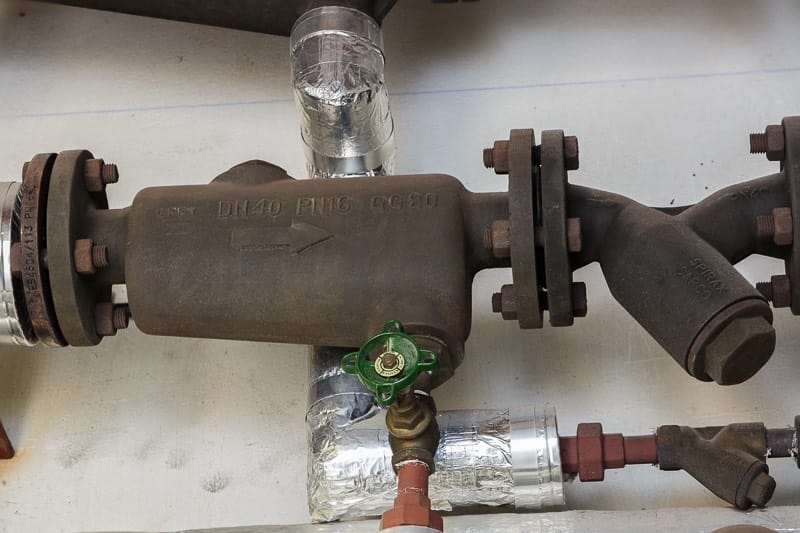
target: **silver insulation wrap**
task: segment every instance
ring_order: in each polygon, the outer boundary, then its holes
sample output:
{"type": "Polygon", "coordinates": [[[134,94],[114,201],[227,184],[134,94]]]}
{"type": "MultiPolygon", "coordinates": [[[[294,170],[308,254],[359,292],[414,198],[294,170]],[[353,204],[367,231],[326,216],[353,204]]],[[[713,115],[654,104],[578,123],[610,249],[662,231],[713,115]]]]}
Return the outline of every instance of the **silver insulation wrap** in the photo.
{"type": "Polygon", "coordinates": [[[395,152],[394,125],[389,106],[389,97],[384,80],[384,60],[381,30],[376,22],[362,11],[341,7],[323,7],[308,11],[296,22],[291,32],[290,45],[293,89],[298,110],[300,114],[302,138],[304,142],[310,177],[321,178],[347,176],[364,176],[392,174],[395,152]]]}
{"type": "Polygon", "coordinates": [[[0,182],[0,335],[0,344],[7,344],[32,346],[36,343],[36,339],[25,315],[24,296],[20,287],[15,288],[11,268],[11,254],[12,236],[19,237],[19,206],[21,185],[17,182],[0,182]]]}
{"type": "MultiPolygon", "coordinates": [[[[448,510],[477,506],[512,506],[519,510],[532,510],[564,505],[555,411],[551,408],[541,409],[527,408],[510,410],[469,410],[442,412],[437,416],[442,438],[435,458],[436,472],[430,479],[430,496],[434,510],[448,510]]],[[[308,500],[312,521],[319,522],[375,516],[390,508],[396,495],[396,477],[392,469],[388,433],[377,408],[365,412],[357,401],[358,395],[350,394],[319,400],[308,409],[307,424],[310,449],[308,480],[308,500]]]]}

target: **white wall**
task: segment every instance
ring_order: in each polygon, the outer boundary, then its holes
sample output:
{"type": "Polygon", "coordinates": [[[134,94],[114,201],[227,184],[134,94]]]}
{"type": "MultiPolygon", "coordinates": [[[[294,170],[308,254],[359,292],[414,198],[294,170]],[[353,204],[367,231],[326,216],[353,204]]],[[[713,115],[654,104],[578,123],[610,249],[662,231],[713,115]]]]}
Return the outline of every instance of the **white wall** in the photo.
{"type": "MultiPolygon", "coordinates": [[[[480,149],[512,128],[562,129],[581,138],[581,170],[570,181],[617,191],[653,205],[693,203],[716,188],[776,170],[764,158],[747,155],[747,133],[800,111],[800,2],[686,1],[682,2],[497,0],[436,6],[425,0],[402,0],[385,22],[387,73],[397,127],[399,173],[442,171],[458,176],[474,191],[504,189],[506,180],[482,169],[480,149]]],[[[146,337],[132,328],[92,349],[4,350],[0,353],[0,415],[18,449],[17,459],[0,464],[0,531],[163,529],[306,521],[304,416],[307,363],[306,347],[146,337]]],[[[0,177],[18,180],[22,163],[35,153],[85,147],[120,166],[122,181],[108,190],[112,207],[127,206],[138,189],[151,185],[203,183],[232,165],[254,157],[269,160],[303,177],[304,163],[288,80],[287,40],[283,38],[8,0],[0,4],[0,177]]],[[[606,430],[637,434],[667,423],[706,425],[759,420],[773,426],[787,425],[800,410],[797,388],[800,372],[798,319],[785,310],[777,310],[778,347],[768,366],[745,385],[727,388],[697,382],[685,374],[611,298],[597,267],[576,274],[589,285],[590,315],[571,328],[524,331],[490,313],[489,295],[511,277],[509,272],[482,273],[475,281],[473,331],[462,368],[435,395],[441,409],[474,408],[551,402],[558,407],[562,434],[572,434],[578,421],[602,421],[606,430]]],[[[608,472],[604,483],[571,485],[567,493],[572,508],[615,509],[724,505],[684,473],[666,473],[644,466],[608,472]]],[[[787,459],[770,463],[779,484],[774,504],[800,504],[800,471],[787,459]]],[[[783,271],[777,261],[747,260],[740,268],[753,282],[783,271]]]]}

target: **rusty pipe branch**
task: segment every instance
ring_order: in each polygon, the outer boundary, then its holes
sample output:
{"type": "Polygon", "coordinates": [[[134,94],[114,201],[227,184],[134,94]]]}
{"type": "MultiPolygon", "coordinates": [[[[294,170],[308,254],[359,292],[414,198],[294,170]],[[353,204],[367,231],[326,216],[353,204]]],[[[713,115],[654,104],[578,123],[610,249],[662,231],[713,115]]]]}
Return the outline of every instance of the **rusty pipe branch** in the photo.
{"type": "Polygon", "coordinates": [[[768,476],[767,457],[792,457],[797,460],[798,433],[800,429],[800,416],[797,416],[794,428],[767,429],[762,423],[732,424],[726,426],[695,428],[671,425],[659,427],[655,434],[631,437],[626,437],[621,434],[605,434],[600,423],[579,424],[575,437],[559,437],[564,474],[577,475],[582,482],[603,481],[605,469],[615,469],[634,464],[657,464],[663,471],[684,470],[717,496],[741,509],[767,505],[775,489],[775,480],[768,476]]]}

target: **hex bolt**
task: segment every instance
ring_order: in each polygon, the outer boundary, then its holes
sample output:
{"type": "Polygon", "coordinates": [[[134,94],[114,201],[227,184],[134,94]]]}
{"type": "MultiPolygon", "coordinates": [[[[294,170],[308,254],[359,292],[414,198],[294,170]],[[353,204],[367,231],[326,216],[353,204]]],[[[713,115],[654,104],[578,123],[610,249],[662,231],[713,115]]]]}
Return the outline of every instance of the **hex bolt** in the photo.
{"type": "Polygon", "coordinates": [[[112,319],[114,327],[118,330],[122,329],[126,329],[129,325],[130,315],[130,310],[128,304],[123,304],[114,306],[113,311],[112,319]]]}
{"type": "Polygon", "coordinates": [[[492,294],[492,308],[494,313],[501,313],[503,320],[517,320],[516,298],[514,285],[503,285],[500,292],[492,294]]]}
{"type": "Polygon", "coordinates": [[[791,208],[785,207],[774,208],[771,215],[765,215],[757,216],[757,237],[761,242],[771,239],[777,246],[784,246],[792,244],[793,240],[793,225],[792,212],[791,208]]]}
{"type": "Polygon", "coordinates": [[[483,161],[486,168],[493,168],[496,174],[500,175],[504,174],[508,174],[509,168],[509,159],[508,155],[509,147],[509,141],[505,140],[499,140],[494,142],[493,148],[487,148],[483,150],[483,161]]]}
{"type": "Polygon", "coordinates": [[[582,241],[581,218],[567,218],[566,223],[567,239],[568,251],[574,253],[580,252],[582,248],[582,241]]]}
{"type": "Polygon", "coordinates": [[[118,182],[119,178],[118,167],[114,164],[105,163],[102,159],[90,159],[85,162],[84,171],[84,179],[86,187],[89,192],[101,192],[105,190],[106,185],[118,182]]]}
{"type": "Polygon", "coordinates": [[[750,154],[759,154],[764,153],[769,161],[783,161],[785,157],[785,147],[784,128],[780,125],[768,125],[763,133],[750,133],[750,154]]]}
{"type": "Polygon", "coordinates": [[[772,302],[774,308],[783,308],[791,306],[791,287],[790,278],[786,275],[771,276],[771,280],[767,282],[760,282],[756,284],[756,288],[766,300],[772,302]]]}
{"type": "Polygon", "coordinates": [[[90,239],[79,239],[75,241],[74,252],[74,258],[75,268],[78,273],[86,275],[91,275],[95,274],[97,268],[103,268],[109,265],[108,249],[106,245],[100,244],[96,244],[90,239]]]}
{"type": "Polygon", "coordinates": [[[508,220],[497,220],[493,222],[491,229],[487,228],[484,232],[484,245],[486,249],[491,250],[495,258],[506,258],[510,257],[510,224],[508,220]]]}
{"type": "Polygon", "coordinates": [[[586,284],[582,282],[574,282],[571,287],[572,295],[573,316],[581,318],[587,316],[588,310],[586,284]]]}
{"type": "Polygon", "coordinates": [[[127,328],[129,324],[130,313],[128,304],[115,305],[110,302],[101,302],[96,305],[95,312],[95,325],[97,334],[103,337],[116,335],[117,330],[127,328]]]}
{"type": "Polygon", "coordinates": [[[568,171],[578,170],[579,166],[579,146],[577,137],[573,136],[565,136],[563,145],[564,149],[565,169],[568,171]]]}

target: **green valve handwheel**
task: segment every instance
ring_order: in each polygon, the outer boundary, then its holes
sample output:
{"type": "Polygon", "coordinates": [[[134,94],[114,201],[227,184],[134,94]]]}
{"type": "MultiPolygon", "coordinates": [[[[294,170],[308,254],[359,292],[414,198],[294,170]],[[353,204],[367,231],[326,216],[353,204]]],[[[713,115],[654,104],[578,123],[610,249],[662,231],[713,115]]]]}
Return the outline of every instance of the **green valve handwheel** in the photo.
{"type": "Polygon", "coordinates": [[[392,405],[398,392],[410,386],[422,372],[434,369],[438,363],[438,358],[434,352],[422,349],[413,337],[405,333],[403,325],[397,321],[390,321],[385,324],[382,332],[366,341],[357,352],[350,353],[342,358],[341,367],[346,373],[357,375],[366,388],[374,392],[379,403],[384,406],[392,405]]]}

